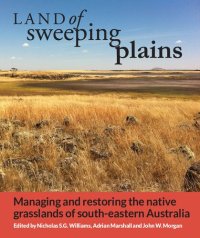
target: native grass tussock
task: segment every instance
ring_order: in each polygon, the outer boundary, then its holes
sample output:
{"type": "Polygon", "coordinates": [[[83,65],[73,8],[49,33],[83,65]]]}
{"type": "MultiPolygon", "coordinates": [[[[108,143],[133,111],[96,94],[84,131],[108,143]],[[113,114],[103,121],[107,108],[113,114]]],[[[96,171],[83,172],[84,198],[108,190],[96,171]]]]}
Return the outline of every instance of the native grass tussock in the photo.
{"type": "Polygon", "coordinates": [[[141,99],[121,98],[117,95],[107,96],[82,96],[73,95],[69,96],[54,96],[44,97],[40,96],[28,97],[0,97],[0,191],[7,191],[182,191],[186,172],[192,163],[199,160],[198,156],[200,152],[199,141],[200,131],[194,120],[200,109],[200,102],[180,99],[141,99]]]}

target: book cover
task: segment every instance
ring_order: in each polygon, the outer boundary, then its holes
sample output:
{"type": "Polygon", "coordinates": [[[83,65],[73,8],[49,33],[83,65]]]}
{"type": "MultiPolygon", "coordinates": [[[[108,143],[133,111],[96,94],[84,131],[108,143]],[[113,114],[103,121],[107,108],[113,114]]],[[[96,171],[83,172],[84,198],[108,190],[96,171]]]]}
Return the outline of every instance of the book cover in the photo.
{"type": "Polygon", "coordinates": [[[171,0],[165,1],[149,0],[108,0],[76,0],[72,1],[56,0],[36,1],[28,0],[0,0],[0,193],[0,237],[100,237],[104,236],[149,237],[198,237],[200,174],[199,147],[200,125],[200,0],[171,0]]]}

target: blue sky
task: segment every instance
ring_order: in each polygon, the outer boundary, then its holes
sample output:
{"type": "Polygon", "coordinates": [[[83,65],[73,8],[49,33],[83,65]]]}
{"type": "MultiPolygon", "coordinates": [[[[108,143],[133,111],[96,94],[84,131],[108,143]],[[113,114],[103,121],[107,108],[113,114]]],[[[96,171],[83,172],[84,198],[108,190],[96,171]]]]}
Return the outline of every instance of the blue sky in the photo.
{"type": "Polygon", "coordinates": [[[12,67],[16,67],[20,69],[40,70],[55,69],[150,69],[156,67],[160,67],[168,69],[196,69],[200,67],[200,0],[122,0],[47,0],[43,1],[39,0],[0,0],[0,69],[8,69],[12,67]],[[110,29],[114,28],[121,29],[120,38],[122,42],[121,45],[130,48],[130,41],[135,40],[138,47],[145,46],[151,46],[151,41],[155,39],[157,47],[164,46],[169,46],[173,48],[180,45],[183,49],[183,57],[179,59],[126,59],[122,61],[123,66],[115,66],[116,58],[116,54],[115,49],[109,47],[109,42],[96,41],[92,42],[87,40],[82,43],[82,47],[78,48],[73,48],[73,42],[69,42],[65,40],[58,42],[54,40],[46,41],[27,41],[27,28],[61,28],[64,30],[72,27],[68,23],[69,16],[78,15],[83,9],[87,9],[87,13],[81,22],[81,27],[88,29],[91,21],[95,28],[101,28],[110,29]],[[44,25],[26,26],[13,24],[13,13],[19,13],[19,19],[24,21],[30,12],[36,17],[38,12],[45,13],[63,13],[66,17],[66,23],[61,26],[44,25]]]}

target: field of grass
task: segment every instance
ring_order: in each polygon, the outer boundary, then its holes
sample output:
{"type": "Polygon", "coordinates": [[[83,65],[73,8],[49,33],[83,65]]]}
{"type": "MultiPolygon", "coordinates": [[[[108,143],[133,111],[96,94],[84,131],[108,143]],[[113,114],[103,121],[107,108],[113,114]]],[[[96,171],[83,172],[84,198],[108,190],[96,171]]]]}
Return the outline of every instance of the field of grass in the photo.
{"type": "MultiPolygon", "coordinates": [[[[90,90],[86,91],[47,87],[44,83],[51,83],[50,81],[27,78],[8,78],[4,76],[0,77],[0,191],[154,191],[183,191],[184,179],[186,172],[193,162],[199,161],[200,149],[199,145],[200,127],[200,105],[199,94],[194,83],[194,94],[183,91],[176,96],[176,90],[172,95],[168,92],[162,93],[158,90],[154,93],[150,91],[140,93],[136,91],[105,91],[101,92],[90,90]],[[31,87],[31,83],[43,83],[43,87],[31,87]]],[[[72,80],[90,80],[88,75],[84,76],[78,76],[82,78],[72,80]]],[[[98,80],[101,75],[96,75],[94,79],[98,80]]],[[[198,79],[195,72],[193,77],[198,79]]],[[[126,76],[121,74],[120,79],[126,76]]]]}
{"type": "Polygon", "coordinates": [[[61,71],[37,72],[21,71],[14,73],[7,71],[0,71],[0,96],[18,96],[41,95],[83,95],[106,94],[115,94],[132,97],[160,97],[187,98],[200,99],[200,71],[61,71]]]}
{"type": "Polygon", "coordinates": [[[197,160],[200,152],[199,141],[199,131],[194,125],[194,116],[199,112],[200,102],[196,101],[173,99],[138,99],[120,98],[116,95],[108,96],[88,96],[73,95],[69,96],[49,96],[14,97],[2,97],[0,101],[0,113],[1,117],[0,130],[0,154],[2,178],[1,185],[1,191],[183,191],[184,176],[191,163],[197,160]],[[182,146],[188,146],[197,158],[189,158],[187,153],[174,151],[182,146]],[[130,123],[126,122],[127,115],[137,117],[137,122],[130,123]]]}

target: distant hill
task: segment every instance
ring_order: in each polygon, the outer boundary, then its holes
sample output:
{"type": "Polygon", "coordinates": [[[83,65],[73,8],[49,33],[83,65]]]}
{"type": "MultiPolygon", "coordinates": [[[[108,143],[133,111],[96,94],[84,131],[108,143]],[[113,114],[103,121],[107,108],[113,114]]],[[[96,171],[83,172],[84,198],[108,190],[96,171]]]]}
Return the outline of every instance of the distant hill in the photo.
{"type": "Polygon", "coordinates": [[[157,68],[159,67],[151,69],[154,71],[162,71],[166,69],[161,68],[157,68]]]}

